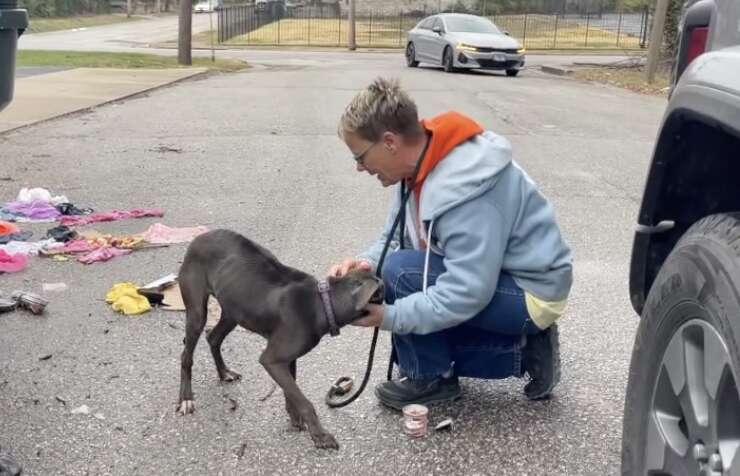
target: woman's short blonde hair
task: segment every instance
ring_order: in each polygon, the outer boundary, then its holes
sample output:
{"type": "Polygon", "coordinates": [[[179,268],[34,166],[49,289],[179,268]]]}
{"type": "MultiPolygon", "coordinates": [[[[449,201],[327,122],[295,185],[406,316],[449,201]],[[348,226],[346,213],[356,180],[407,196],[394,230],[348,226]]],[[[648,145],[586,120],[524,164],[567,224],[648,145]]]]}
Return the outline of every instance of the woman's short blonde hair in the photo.
{"type": "Polygon", "coordinates": [[[339,129],[340,137],[346,132],[355,133],[366,140],[373,142],[380,140],[384,132],[391,131],[408,138],[413,138],[422,134],[422,128],[419,122],[418,113],[416,105],[409,95],[401,88],[398,80],[379,77],[372,82],[369,86],[357,94],[346,108],[340,120],[339,129]]]}

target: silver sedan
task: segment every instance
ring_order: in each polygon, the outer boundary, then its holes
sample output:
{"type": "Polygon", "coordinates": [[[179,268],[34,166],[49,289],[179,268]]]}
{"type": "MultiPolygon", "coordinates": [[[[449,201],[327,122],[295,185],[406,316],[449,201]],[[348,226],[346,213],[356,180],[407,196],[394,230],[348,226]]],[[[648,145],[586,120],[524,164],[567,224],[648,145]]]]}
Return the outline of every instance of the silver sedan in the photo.
{"type": "Polygon", "coordinates": [[[406,50],[406,59],[408,67],[415,67],[422,63],[444,66],[445,72],[452,72],[458,69],[485,69],[504,70],[508,76],[516,76],[525,63],[525,50],[519,42],[500,30],[491,20],[479,16],[464,14],[440,14],[425,18],[409,32],[406,50]]]}

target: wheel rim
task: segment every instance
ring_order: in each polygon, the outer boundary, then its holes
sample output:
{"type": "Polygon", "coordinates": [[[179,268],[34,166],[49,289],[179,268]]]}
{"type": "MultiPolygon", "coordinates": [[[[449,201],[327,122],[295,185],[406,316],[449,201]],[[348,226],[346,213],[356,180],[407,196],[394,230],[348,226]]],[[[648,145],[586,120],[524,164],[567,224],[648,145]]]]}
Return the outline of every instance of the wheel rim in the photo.
{"type": "Polygon", "coordinates": [[[653,389],[650,412],[646,424],[645,475],[656,476],[691,474],[707,476],[740,475],[740,390],[737,385],[736,374],[726,343],[717,330],[707,321],[695,317],[705,313],[692,303],[687,310],[693,318],[681,326],[674,334],[664,352],[653,389]]]}
{"type": "Polygon", "coordinates": [[[411,64],[414,62],[415,58],[415,53],[413,44],[409,44],[407,48],[406,54],[408,63],[411,64]]]}

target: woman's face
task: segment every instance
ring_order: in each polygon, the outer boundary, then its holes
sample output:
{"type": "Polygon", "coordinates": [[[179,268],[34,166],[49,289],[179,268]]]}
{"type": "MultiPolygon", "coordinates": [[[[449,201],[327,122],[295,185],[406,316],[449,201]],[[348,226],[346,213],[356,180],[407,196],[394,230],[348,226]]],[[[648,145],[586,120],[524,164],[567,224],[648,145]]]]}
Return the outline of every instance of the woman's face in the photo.
{"type": "Polygon", "coordinates": [[[401,136],[392,132],[385,132],[378,141],[372,142],[350,131],[345,131],[342,135],[344,141],[351,152],[356,163],[357,171],[364,171],[377,178],[384,187],[392,186],[405,178],[406,168],[402,159],[398,154],[403,150],[401,146],[402,140],[401,136]]]}

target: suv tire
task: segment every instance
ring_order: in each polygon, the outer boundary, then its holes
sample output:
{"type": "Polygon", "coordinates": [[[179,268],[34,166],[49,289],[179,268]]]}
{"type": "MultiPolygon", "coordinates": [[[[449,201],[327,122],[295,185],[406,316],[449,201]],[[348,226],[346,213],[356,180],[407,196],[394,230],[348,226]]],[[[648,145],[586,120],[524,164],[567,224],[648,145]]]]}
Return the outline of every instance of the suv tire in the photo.
{"type": "Polygon", "coordinates": [[[740,373],[740,352],[737,345],[740,340],[740,213],[712,215],[699,220],[683,235],[664,263],[650,290],[637,333],[630,367],[623,426],[622,475],[649,475],[705,474],[710,475],[740,474],[740,373]]]}

